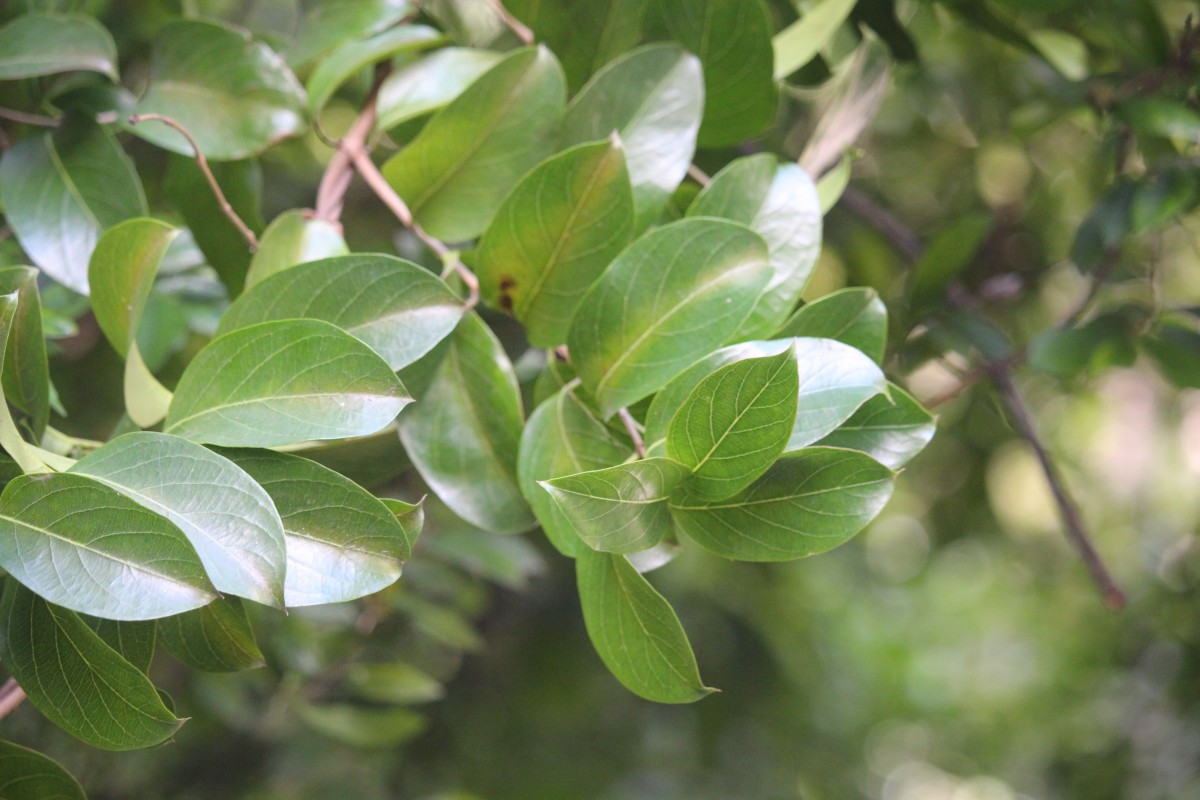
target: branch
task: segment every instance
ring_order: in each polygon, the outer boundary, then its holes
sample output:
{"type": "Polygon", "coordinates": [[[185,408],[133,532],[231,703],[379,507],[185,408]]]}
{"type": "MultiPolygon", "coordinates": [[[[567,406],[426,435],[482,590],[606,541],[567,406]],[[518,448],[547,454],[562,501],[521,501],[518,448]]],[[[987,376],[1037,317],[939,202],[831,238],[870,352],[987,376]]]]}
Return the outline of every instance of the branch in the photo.
{"type": "Polygon", "coordinates": [[[238,230],[252,253],[258,249],[258,238],[232,207],[218,183],[194,137],[181,123],[164,115],[152,113],[146,114],[136,114],[129,117],[128,122],[133,125],[148,121],[157,121],[165,124],[179,132],[188,141],[194,152],[197,165],[203,174],[223,213],[238,230]]]}
{"type": "Polygon", "coordinates": [[[510,28],[525,45],[532,45],[535,40],[532,30],[515,17],[506,9],[501,0],[487,0],[488,3],[500,17],[506,26],[510,28]]]}
{"type": "Polygon", "coordinates": [[[13,678],[9,678],[3,685],[0,685],[0,719],[5,718],[25,700],[26,694],[13,678]]]}
{"type": "Polygon", "coordinates": [[[1058,472],[1037,432],[1027,408],[1011,379],[1010,364],[995,364],[990,369],[989,373],[998,393],[1009,411],[1018,434],[1028,442],[1032,448],[1050,487],[1064,523],[1067,536],[1077,549],[1109,608],[1117,611],[1125,605],[1126,599],[1104,564],[1094,546],[1084,523],[1058,472]]]}
{"type": "Polygon", "coordinates": [[[883,236],[906,261],[916,264],[923,251],[923,246],[918,236],[902,221],[890,211],[878,204],[866,194],[852,187],[847,187],[841,198],[841,204],[883,236]]]}
{"type": "Polygon", "coordinates": [[[57,127],[61,125],[61,120],[57,118],[0,107],[0,119],[6,119],[17,123],[33,125],[44,127],[57,127]]]}
{"type": "Polygon", "coordinates": [[[646,459],[647,453],[644,442],[635,420],[627,408],[623,407],[618,410],[618,414],[628,433],[633,443],[635,451],[639,459],[646,459]]]}
{"type": "Polygon", "coordinates": [[[689,165],[687,174],[702,187],[708,187],[711,182],[712,178],[706,173],[693,163],[689,165]]]}

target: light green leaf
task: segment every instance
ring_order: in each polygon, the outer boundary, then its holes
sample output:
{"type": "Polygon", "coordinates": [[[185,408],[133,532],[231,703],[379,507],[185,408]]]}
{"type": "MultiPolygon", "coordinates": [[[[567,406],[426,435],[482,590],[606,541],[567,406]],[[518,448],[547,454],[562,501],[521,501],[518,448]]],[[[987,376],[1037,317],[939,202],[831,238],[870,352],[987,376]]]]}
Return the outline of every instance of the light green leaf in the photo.
{"type": "Polygon", "coordinates": [[[400,438],[419,473],[443,502],[460,517],[478,527],[497,533],[515,533],[527,530],[536,523],[517,486],[516,465],[523,420],[520,392],[511,364],[499,342],[478,315],[467,314],[449,339],[449,347],[420,402],[400,419],[400,438]]]}
{"type": "Polygon", "coordinates": [[[156,646],[156,620],[134,621],[118,621],[80,615],[81,619],[107,644],[125,659],[145,674],[149,673],[156,646]]]}
{"type": "Polygon", "coordinates": [[[650,458],[608,468],[538,482],[555,503],[578,537],[594,550],[626,554],[647,550],[657,545],[671,529],[667,498],[690,474],[686,467],[667,458],[650,458]]]}
{"type": "Polygon", "coordinates": [[[157,621],[158,629],[163,645],[173,656],[186,665],[205,672],[233,672],[265,666],[264,658],[256,643],[249,619],[241,602],[235,598],[222,598],[202,608],[157,621]]]}
{"type": "Polygon", "coordinates": [[[873,288],[848,288],[831,293],[799,309],[778,332],[777,336],[823,338],[836,340],[856,348],[872,358],[877,363],[882,363],[886,347],[888,322],[887,309],[873,288]]]}
{"type": "Polygon", "coordinates": [[[571,91],[576,92],[600,67],[639,44],[648,0],[568,0],[556,3],[546,3],[539,0],[506,0],[505,7],[533,31],[539,41],[545,41],[560,57],[571,91]]]}
{"type": "Polygon", "coordinates": [[[111,751],[149,747],[168,739],[184,723],[165,708],[149,678],[100,639],[76,614],[50,604],[16,582],[8,580],[0,607],[0,658],[38,710],[60,728],[91,745],[111,751]]]}
{"type": "Polygon", "coordinates": [[[715,690],[703,686],[691,646],[671,606],[622,555],[584,551],[576,561],[577,582],[586,627],[594,647],[612,674],[628,689],[641,697],[657,702],[670,703],[695,702],[715,690]]]}
{"type": "Polygon", "coordinates": [[[515,50],[475,82],[429,122],[413,142],[383,166],[384,175],[408,205],[419,223],[433,236],[448,241],[468,240],[483,232],[510,189],[525,172],[551,152],[565,102],[565,83],[560,67],[550,51],[541,47],[515,50]]]}
{"type": "Polygon", "coordinates": [[[0,163],[0,201],[5,209],[6,221],[33,262],[51,278],[82,294],[88,294],[87,265],[101,232],[123,220],[146,215],[145,199],[134,167],[110,133],[101,127],[68,125],[47,133],[24,139],[6,151],[0,163]]]}
{"type": "Polygon", "coordinates": [[[249,269],[245,277],[245,286],[247,290],[266,278],[296,265],[337,256],[347,255],[349,251],[339,226],[314,216],[310,212],[294,209],[283,213],[274,219],[260,238],[258,247],[250,261],[249,269]]]}
{"type": "Polygon", "coordinates": [[[357,706],[346,704],[328,704],[316,705],[305,703],[299,706],[301,718],[314,730],[335,740],[356,748],[390,748],[414,738],[426,728],[426,721],[422,716],[405,708],[377,708],[357,706]]]}
{"type": "Polygon", "coordinates": [[[842,343],[828,339],[794,338],[799,369],[799,401],[795,425],[787,445],[787,450],[796,450],[818,441],[841,425],[866,401],[887,389],[887,381],[878,366],[860,351],[842,343]]]}
{"type": "Polygon", "coordinates": [[[679,372],[730,338],[746,317],[770,275],[765,244],[759,236],[742,225],[721,220],[702,218],[680,220],[652,231],[625,250],[584,297],[568,338],[573,362],[585,387],[592,391],[605,417],[661,388],[679,372]]]}
{"type": "Polygon", "coordinates": [[[750,316],[736,335],[741,339],[771,335],[793,309],[810,277],[819,254],[822,235],[822,217],[815,187],[806,173],[796,164],[780,164],[772,154],[760,154],[735,160],[719,172],[688,208],[687,215],[719,217],[742,223],[761,235],[767,244],[770,262],[774,273],[750,316]]]}
{"type": "Polygon", "coordinates": [[[440,109],[455,99],[502,58],[500,53],[472,48],[451,47],[439,50],[397,70],[386,78],[380,88],[377,99],[377,128],[385,130],[440,109]]]}
{"type": "Polygon", "coordinates": [[[117,81],[117,50],[111,35],[94,17],[70,14],[49,15],[30,13],[18,17],[0,29],[0,80],[16,80],[79,70],[101,73],[117,81]]]}
{"type": "MultiPolygon", "coordinates": [[[[346,681],[361,698],[374,702],[393,704],[414,704],[436,701],[444,695],[444,689],[441,683],[412,665],[401,662],[383,663],[361,663],[352,665],[346,673],[346,681]]],[[[505,539],[499,541],[516,541],[505,539]]]]}
{"type": "Polygon", "coordinates": [[[0,741],[0,796],[6,800],[86,800],[85,793],[76,780],[59,765],[44,755],[7,741],[0,741]]]}
{"type": "Polygon", "coordinates": [[[465,311],[463,303],[439,278],[413,263],[382,254],[340,256],[299,265],[259,282],[228,309],[217,329],[218,336],[258,323],[295,318],[320,319],[338,326],[373,349],[396,371],[422,357],[453,331],[465,311]]]}
{"type": "Polygon", "coordinates": [[[379,33],[395,25],[414,12],[412,0],[313,0],[305,4],[308,8],[300,24],[299,31],[293,44],[286,52],[287,60],[292,67],[298,69],[305,66],[315,58],[335,48],[379,33]]]}
{"type": "Polygon", "coordinates": [[[695,473],[687,483],[690,494],[713,500],[729,497],[744,489],[764,472],[783,451],[790,437],[796,417],[798,387],[798,371],[794,348],[789,348],[775,356],[745,359],[719,369],[701,381],[672,419],[666,441],[666,454],[695,473]]]}
{"type": "Polygon", "coordinates": [[[212,341],[194,358],[181,377],[165,423],[165,432],[203,443],[236,446],[275,446],[314,440],[364,435],[385,427],[411,400],[387,363],[364,344],[326,321],[295,319],[262,323],[230,332],[212,341]]]}
{"type": "Polygon", "coordinates": [[[394,583],[400,577],[402,562],[411,555],[409,533],[388,507],[361,487],[332,470],[298,456],[266,450],[221,448],[218,452],[246,471],[271,497],[282,519],[286,540],[287,564],[284,600],[287,607],[343,602],[372,594],[394,583]]]}
{"type": "Polygon", "coordinates": [[[481,241],[476,265],[482,298],[491,305],[505,309],[525,324],[528,340],[537,347],[552,347],[565,342],[572,318],[585,292],[632,238],[634,207],[622,144],[615,140],[582,145],[545,161],[523,178],[504,202],[481,241]]]}
{"type": "Polygon", "coordinates": [[[820,178],[816,185],[819,207],[822,215],[827,214],[841,197],[848,185],[851,174],[851,170],[854,159],[849,153],[842,156],[834,166],[820,178]]]}
{"type": "Polygon", "coordinates": [[[215,591],[206,576],[201,561],[183,533],[174,524],[91,477],[66,473],[24,476],[9,483],[0,497],[0,567],[49,601],[83,613],[115,620],[155,619],[199,607],[215,598],[215,591]]]}
{"type": "Polygon", "coordinates": [[[586,547],[558,506],[538,483],[543,480],[611,467],[626,460],[633,452],[632,442],[621,438],[569,389],[558,392],[535,409],[521,435],[518,475],[521,491],[530,504],[548,539],[564,555],[574,557],[586,547]]]}
{"type": "Polygon", "coordinates": [[[824,552],[850,539],[883,509],[893,490],[894,472],[860,452],[833,448],[815,447],[785,454],[764,475],[742,493],[719,503],[707,503],[687,495],[686,488],[671,503],[671,513],[680,531],[706,549],[722,557],[747,561],[786,561],[824,552]]]}
{"type": "Polygon", "coordinates": [[[699,57],[703,66],[705,89],[704,117],[699,132],[699,144],[704,147],[730,146],[763,133],[773,121],[778,103],[777,88],[772,78],[773,58],[770,15],[762,0],[658,0],[659,9],[674,39],[699,57]]]}
{"type": "Polygon", "coordinates": [[[774,36],[773,43],[774,66],[773,73],[775,79],[782,80],[808,63],[829,43],[839,27],[843,24],[855,7],[857,0],[822,0],[798,20],[774,36]]]}
{"type": "Polygon", "coordinates": [[[394,498],[378,498],[388,510],[392,512],[401,529],[407,550],[410,555],[424,526],[424,498],[415,504],[394,498]]]}
{"type": "Polygon", "coordinates": [[[18,266],[0,269],[0,296],[17,292],[16,305],[3,355],[3,393],[8,402],[26,414],[28,427],[35,437],[41,437],[45,430],[50,408],[50,387],[47,356],[42,319],[42,311],[37,285],[37,271],[29,267],[18,266]]]}
{"type": "Polygon", "coordinates": [[[320,62],[307,81],[308,103],[309,113],[315,117],[340,86],[364,68],[403,53],[415,52],[442,43],[445,37],[438,31],[425,25],[404,25],[388,29],[364,41],[349,42],[337,48],[320,62]]]}
{"type": "Polygon", "coordinates": [[[282,608],[286,558],[283,527],[270,497],[249,475],[228,460],[191,441],[162,433],[138,432],[122,435],[80,460],[70,471],[92,477],[174,523],[189,539],[217,590],[282,608]]]}
{"type": "Polygon", "coordinates": [[[132,420],[142,428],[154,426],[165,417],[172,394],[158,382],[144,362],[136,338],[138,327],[163,257],[180,231],[156,219],[136,218],[119,224],[103,234],[97,244],[89,264],[88,279],[92,290],[91,305],[98,324],[118,354],[126,359],[124,382],[126,408],[132,420]]]}
{"type": "Polygon", "coordinates": [[[616,130],[624,146],[626,163],[633,190],[636,215],[635,231],[643,231],[661,215],[669,198],[685,176],[695,150],[696,137],[704,107],[703,77],[699,60],[672,44],[654,44],[637,49],[610,63],[597,73],[571,102],[563,121],[563,144],[572,145],[607,139],[616,130]]]}
{"type": "MultiPolygon", "coordinates": [[[[182,124],[195,138],[202,152],[211,160],[235,160],[254,155],[283,138],[300,134],[306,129],[304,90],[279,55],[261,42],[252,41],[249,33],[233,26],[195,20],[179,20],[161,27],[154,38],[148,88],[136,105],[137,114],[162,114],[182,124]]],[[[151,143],[183,155],[193,155],[192,147],[181,133],[159,122],[145,122],[129,127],[132,132],[151,143]]]]}
{"type": "Polygon", "coordinates": [[[914,399],[897,385],[889,384],[888,395],[878,395],[870,399],[836,430],[820,440],[819,445],[859,450],[891,469],[898,470],[925,448],[935,433],[936,425],[934,418],[914,399]]]}

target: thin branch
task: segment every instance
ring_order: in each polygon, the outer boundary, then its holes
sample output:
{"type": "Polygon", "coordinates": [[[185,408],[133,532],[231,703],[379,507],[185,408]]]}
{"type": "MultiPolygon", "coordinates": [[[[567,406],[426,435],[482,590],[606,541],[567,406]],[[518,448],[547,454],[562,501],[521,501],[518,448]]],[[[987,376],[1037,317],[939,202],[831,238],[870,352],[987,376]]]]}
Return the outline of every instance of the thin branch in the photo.
{"type": "Polygon", "coordinates": [[[1027,441],[1032,448],[1050,487],[1064,523],[1067,537],[1075,546],[1109,608],[1117,611],[1125,605],[1126,599],[1101,559],[1091,540],[1090,536],[1074,502],[1068,492],[1035,427],[1028,409],[1011,379],[1011,367],[1007,364],[995,364],[990,370],[989,375],[1010,414],[1018,434],[1027,441]]]}
{"type": "Polygon", "coordinates": [[[8,108],[0,107],[0,118],[19,123],[44,127],[57,127],[61,125],[61,120],[58,118],[25,112],[8,108]]]}
{"type": "Polygon", "coordinates": [[[315,214],[319,218],[335,224],[339,223],[344,204],[344,198],[353,178],[354,168],[354,153],[363,149],[376,120],[375,96],[382,79],[377,73],[377,79],[362,111],[349,130],[338,144],[338,148],[325,170],[317,191],[315,214]]]}
{"type": "Polygon", "coordinates": [[[881,234],[906,261],[916,264],[923,251],[923,246],[918,236],[902,221],[887,209],[881,206],[866,194],[852,187],[847,187],[841,198],[841,204],[881,234]]]}
{"type": "Polygon", "coordinates": [[[13,678],[9,678],[3,685],[0,685],[0,719],[5,718],[25,700],[26,694],[13,678]]]}
{"type": "Polygon", "coordinates": [[[691,178],[703,187],[708,187],[712,180],[710,176],[693,163],[689,165],[687,173],[691,178]]]}
{"type": "Polygon", "coordinates": [[[532,30],[515,17],[506,9],[501,0],[487,0],[488,3],[500,17],[506,26],[510,28],[525,45],[530,45],[534,43],[535,37],[532,30]]]}
{"type": "MultiPolygon", "coordinates": [[[[443,259],[449,255],[451,249],[440,241],[426,232],[414,219],[410,209],[394,190],[371,160],[365,150],[360,148],[352,151],[352,162],[364,181],[401,222],[408,228],[432,251],[443,259]]],[[[466,270],[466,266],[458,265],[459,271],[466,270]]]]}
{"type": "Polygon", "coordinates": [[[647,453],[641,433],[638,429],[637,423],[627,408],[623,407],[618,410],[618,414],[628,433],[633,443],[635,451],[639,459],[646,459],[647,453]]]}
{"type": "Polygon", "coordinates": [[[178,131],[188,141],[194,152],[197,165],[203,174],[223,213],[238,230],[252,253],[258,249],[258,241],[256,235],[235,211],[223,192],[197,142],[187,128],[172,118],[160,114],[149,113],[132,115],[127,121],[133,126],[147,121],[158,121],[178,131]]]}

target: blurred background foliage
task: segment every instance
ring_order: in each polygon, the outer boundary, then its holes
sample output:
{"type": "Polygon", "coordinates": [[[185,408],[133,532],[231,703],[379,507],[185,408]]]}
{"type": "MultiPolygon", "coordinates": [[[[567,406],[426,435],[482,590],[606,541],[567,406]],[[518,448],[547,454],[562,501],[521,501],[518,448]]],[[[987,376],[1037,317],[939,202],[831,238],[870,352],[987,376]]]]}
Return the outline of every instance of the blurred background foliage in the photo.
{"type": "MultiPolygon", "coordinates": [[[[754,148],[800,157],[837,94],[869,94],[870,76],[890,69],[877,112],[853,147],[849,190],[826,218],[826,244],[809,296],[856,284],[875,287],[892,311],[888,369],[940,415],[938,437],[906,471],[887,510],[862,536],[822,558],[783,565],[732,564],[687,553],[658,572],[660,588],[677,606],[716,695],[692,706],[666,708],[636,699],[607,674],[587,642],[568,564],[539,539],[485,536],[431,503],[426,530],[401,582],[368,602],[275,615],[253,608],[268,668],[237,675],[194,674],[161,657],[155,673],[189,723],[179,742],[144,752],[110,754],[79,747],[25,706],[4,722],[12,738],[38,747],[68,767],[99,798],[389,798],[492,799],[877,798],[884,800],[1173,799],[1200,798],[1200,491],[1200,340],[1194,311],[1200,306],[1196,77],[1185,20],[1197,4],[1173,0],[860,0],[852,16],[823,57],[796,74],[776,126],[754,148]],[[1019,360],[1015,380],[1128,603],[1120,613],[1108,611],[1068,543],[1038,463],[979,370],[980,358],[1019,360]],[[869,38],[857,85],[845,78],[862,34],[869,38]]],[[[43,299],[59,330],[52,372],[74,436],[107,436],[122,411],[119,361],[65,290],[43,299]]],[[[157,286],[145,352],[152,367],[184,362],[225,300],[183,269],[157,286]]],[[[307,204],[331,150],[312,135],[271,149],[260,161],[263,219],[307,204]]],[[[343,217],[351,249],[422,254],[365,189],[354,187],[343,217]]],[[[86,3],[134,53],[176,6],[165,2],[86,3]]],[[[369,457],[329,451],[322,458],[378,486],[404,466],[393,435],[369,457]]],[[[130,139],[153,208],[188,163],[130,139]]],[[[294,3],[197,1],[183,5],[265,30],[294,3]]],[[[370,78],[365,75],[324,110],[321,127],[335,137],[351,122],[370,78]]],[[[774,0],[777,30],[815,4],[774,0]]],[[[699,166],[715,171],[736,153],[707,150],[699,166]]],[[[179,264],[193,264],[186,239],[176,248],[179,264]]],[[[510,325],[513,359],[526,347],[510,325]]]]}

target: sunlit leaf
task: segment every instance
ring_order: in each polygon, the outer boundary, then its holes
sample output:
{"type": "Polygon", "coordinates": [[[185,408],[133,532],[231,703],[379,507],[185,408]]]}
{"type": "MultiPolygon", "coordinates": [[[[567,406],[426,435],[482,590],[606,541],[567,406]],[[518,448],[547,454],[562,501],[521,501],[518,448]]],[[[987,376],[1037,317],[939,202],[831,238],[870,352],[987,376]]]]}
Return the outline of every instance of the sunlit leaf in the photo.
{"type": "Polygon", "coordinates": [[[456,98],[469,86],[490,69],[502,58],[502,54],[481,49],[452,47],[441,49],[395,71],[386,78],[380,88],[376,102],[379,128],[387,129],[440,109],[456,98]]]}
{"type": "Polygon", "coordinates": [[[826,47],[838,29],[846,20],[857,4],[857,0],[822,0],[803,14],[801,18],[775,35],[773,39],[773,74],[775,79],[782,80],[808,63],[826,47]]]}
{"type": "Polygon", "coordinates": [[[364,41],[352,42],[343,45],[332,52],[320,62],[307,81],[308,103],[309,113],[315,116],[324,106],[340,86],[364,68],[404,53],[414,52],[437,45],[443,41],[442,35],[435,29],[422,25],[405,25],[388,29],[364,41]]]}
{"type": "Polygon", "coordinates": [[[924,449],[934,435],[936,428],[934,418],[909,395],[896,385],[890,383],[887,395],[878,395],[869,400],[834,431],[817,443],[822,446],[846,448],[864,452],[880,463],[892,469],[899,469],[924,449]]]}
{"type": "Polygon", "coordinates": [[[339,226],[314,216],[310,212],[292,209],[277,216],[259,238],[259,245],[251,259],[245,277],[245,286],[247,290],[262,280],[286,269],[308,262],[349,254],[348,249],[339,226]]]}

